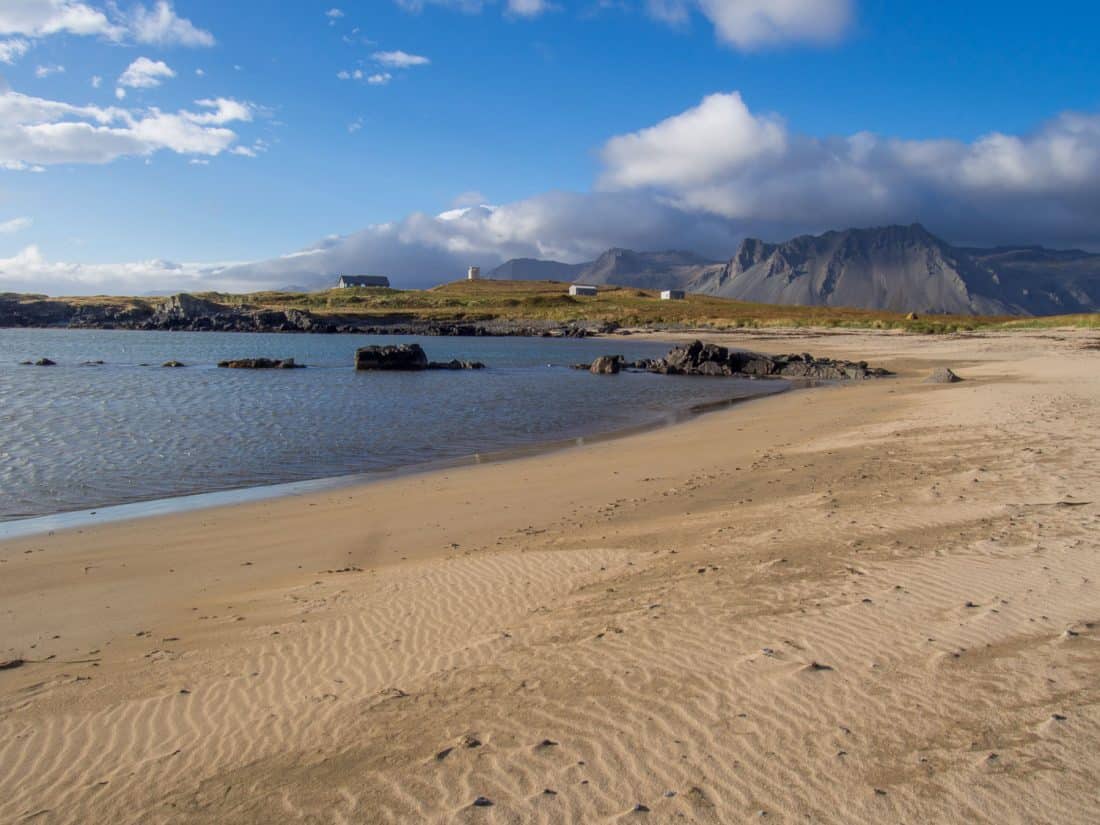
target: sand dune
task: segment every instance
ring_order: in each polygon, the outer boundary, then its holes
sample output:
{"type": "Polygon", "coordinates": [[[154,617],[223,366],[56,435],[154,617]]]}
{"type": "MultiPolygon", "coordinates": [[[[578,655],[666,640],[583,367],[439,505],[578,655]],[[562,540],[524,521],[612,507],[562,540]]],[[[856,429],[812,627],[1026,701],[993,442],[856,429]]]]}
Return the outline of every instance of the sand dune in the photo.
{"type": "Polygon", "coordinates": [[[0,822],[298,822],[373,823],[740,822],[1095,822],[1100,814],[1100,540],[1100,353],[1087,333],[936,338],[865,334],[752,336],[751,347],[863,357],[899,370],[897,379],[790,393],[718,412],[675,427],[532,458],[450,470],[312,495],[33,537],[0,545],[0,659],[23,658],[28,664],[0,672],[0,822]],[[967,381],[932,387],[919,381],[932,364],[951,364],[967,381]]]}

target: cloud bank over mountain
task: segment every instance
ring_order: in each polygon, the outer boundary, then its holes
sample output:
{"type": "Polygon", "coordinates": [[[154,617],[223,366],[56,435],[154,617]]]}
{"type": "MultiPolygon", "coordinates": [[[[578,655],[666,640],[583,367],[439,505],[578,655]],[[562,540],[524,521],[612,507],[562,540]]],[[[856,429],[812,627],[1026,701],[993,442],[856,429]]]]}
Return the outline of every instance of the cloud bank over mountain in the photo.
{"type": "MultiPolygon", "coordinates": [[[[599,151],[603,166],[593,192],[549,192],[504,205],[457,208],[438,215],[417,213],[344,236],[331,237],[271,260],[233,265],[130,264],[89,266],[48,262],[37,249],[0,262],[0,290],[33,280],[45,292],[142,291],[176,288],[250,288],[326,284],[341,272],[387,274],[398,286],[425,286],[460,277],[470,263],[490,268],[516,256],[572,261],[590,260],[609,247],[690,249],[714,258],[728,258],[744,236],[779,239],[828,229],[921,221],[937,234],[959,244],[1039,243],[1100,249],[1100,114],[1064,112],[1023,135],[991,133],[968,143],[952,139],[912,140],[863,132],[845,136],[811,136],[792,131],[779,114],[753,112],[737,92],[706,96],[699,104],[650,127],[610,138],[599,151]]],[[[240,113],[200,101],[225,117],[183,112],[167,117],[195,141],[193,152],[224,151],[236,135],[220,134],[221,122],[242,118],[240,113]]],[[[104,153],[149,151],[148,134],[130,135],[140,120],[123,126],[124,147],[101,149],[104,153]]],[[[88,108],[73,115],[97,122],[116,115],[88,108]]],[[[175,139],[167,142],[158,128],[156,143],[178,152],[192,149],[175,139]]],[[[7,103],[40,106],[43,102],[13,97],[7,103]]],[[[50,163],[54,156],[36,154],[34,163],[50,163]]]]}

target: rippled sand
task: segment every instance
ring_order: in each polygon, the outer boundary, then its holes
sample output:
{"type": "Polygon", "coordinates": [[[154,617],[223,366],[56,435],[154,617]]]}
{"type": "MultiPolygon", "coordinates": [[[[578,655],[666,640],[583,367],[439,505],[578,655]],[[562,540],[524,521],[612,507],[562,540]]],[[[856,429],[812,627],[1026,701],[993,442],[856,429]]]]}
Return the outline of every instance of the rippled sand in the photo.
{"type": "Polygon", "coordinates": [[[666,430],[529,459],[443,472],[357,488],[27,539],[0,545],[0,657],[31,660],[0,675],[0,822],[738,822],[762,816],[773,822],[1095,822],[1100,810],[1100,442],[1100,353],[1092,333],[941,338],[859,334],[734,338],[741,346],[861,357],[900,370],[896,379],[761,399],[666,430]],[[931,364],[952,365],[967,382],[935,387],[920,381],[931,364]]]}

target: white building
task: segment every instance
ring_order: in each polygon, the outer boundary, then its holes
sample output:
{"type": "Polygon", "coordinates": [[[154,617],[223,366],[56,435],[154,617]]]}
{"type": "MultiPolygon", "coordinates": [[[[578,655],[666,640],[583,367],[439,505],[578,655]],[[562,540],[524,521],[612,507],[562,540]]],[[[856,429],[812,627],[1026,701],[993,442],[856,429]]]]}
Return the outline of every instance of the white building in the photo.
{"type": "Polygon", "coordinates": [[[598,296],[598,287],[590,285],[574,284],[569,287],[569,294],[572,296],[598,296]]]}
{"type": "Polygon", "coordinates": [[[338,288],[371,287],[389,287],[390,285],[388,278],[384,276],[346,276],[341,276],[337,284],[338,288]]]}
{"type": "Polygon", "coordinates": [[[684,290],[674,289],[669,289],[661,292],[660,296],[661,300],[685,300],[686,295],[684,290]]]}
{"type": "Polygon", "coordinates": [[[467,279],[473,281],[480,279],[480,267],[476,266],[472,266],[468,268],[467,279]]]}

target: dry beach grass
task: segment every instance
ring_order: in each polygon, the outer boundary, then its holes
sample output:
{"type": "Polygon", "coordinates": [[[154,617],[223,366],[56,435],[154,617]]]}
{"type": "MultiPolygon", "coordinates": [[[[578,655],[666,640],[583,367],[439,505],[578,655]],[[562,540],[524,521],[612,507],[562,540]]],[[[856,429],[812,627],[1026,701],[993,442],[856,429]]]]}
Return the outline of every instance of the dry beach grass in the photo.
{"type": "Polygon", "coordinates": [[[1059,330],[929,338],[888,333],[779,331],[713,339],[768,351],[805,351],[867,360],[897,370],[897,378],[785,394],[708,415],[674,427],[534,457],[406,477],[366,486],[28,538],[0,545],[0,658],[27,661],[0,674],[0,821],[41,823],[732,822],[920,822],[1087,823],[1100,817],[1100,453],[1100,372],[1094,332],[1059,330]],[[937,387],[920,381],[935,364],[954,367],[966,381],[937,387]]]}

